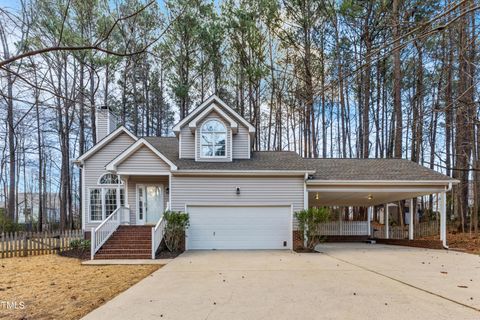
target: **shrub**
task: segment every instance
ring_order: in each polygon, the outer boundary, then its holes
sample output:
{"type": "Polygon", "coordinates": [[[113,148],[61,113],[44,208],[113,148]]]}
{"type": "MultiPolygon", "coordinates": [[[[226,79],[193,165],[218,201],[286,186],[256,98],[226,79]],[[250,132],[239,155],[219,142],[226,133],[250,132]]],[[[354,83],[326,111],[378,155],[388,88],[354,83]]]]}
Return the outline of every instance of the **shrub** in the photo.
{"type": "Polygon", "coordinates": [[[90,240],[78,239],[80,240],[72,240],[70,243],[70,248],[76,250],[80,250],[85,251],[90,250],[91,243],[90,240]]]}
{"type": "Polygon", "coordinates": [[[184,240],[185,232],[189,225],[189,217],[187,213],[176,211],[166,211],[163,216],[166,221],[165,232],[164,238],[167,249],[171,252],[176,252],[180,251],[180,245],[184,240]]]}
{"type": "Polygon", "coordinates": [[[299,230],[303,236],[306,241],[306,247],[309,249],[313,249],[317,243],[316,232],[318,224],[323,223],[328,221],[330,217],[330,210],[324,207],[322,208],[310,208],[295,212],[295,218],[297,219],[299,226],[299,230]]]}

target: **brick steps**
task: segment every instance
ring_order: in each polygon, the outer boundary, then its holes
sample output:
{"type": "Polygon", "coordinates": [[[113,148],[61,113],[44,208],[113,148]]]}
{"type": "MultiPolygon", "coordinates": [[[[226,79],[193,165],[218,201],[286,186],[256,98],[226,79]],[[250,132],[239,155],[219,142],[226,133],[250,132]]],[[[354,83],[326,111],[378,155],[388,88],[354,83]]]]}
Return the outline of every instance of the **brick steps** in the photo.
{"type": "Polygon", "coordinates": [[[103,248],[100,249],[150,249],[151,244],[145,244],[141,245],[125,243],[118,243],[114,244],[108,243],[101,247],[103,248]]]}
{"type": "Polygon", "coordinates": [[[100,260],[109,259],[151,259],[151,226],[120,226],[95,255],[94,259],[100,260]]]}
{"type": "Polygon", "coordinates": [[[150,253],[151,255],[151,252],[149,248],[145,249],[105,249],[103,248],[99,250],[98,253],[103,254],[148,254],[150,253]]]}
{"type": "Polygon", "coordinates": [[[151,254],[130,254],[126,255],[122,254],[106,254],[98,255],[99,254],[95,255],[95,260],[106,260],[125,259],[151,259],[151,254]]]}

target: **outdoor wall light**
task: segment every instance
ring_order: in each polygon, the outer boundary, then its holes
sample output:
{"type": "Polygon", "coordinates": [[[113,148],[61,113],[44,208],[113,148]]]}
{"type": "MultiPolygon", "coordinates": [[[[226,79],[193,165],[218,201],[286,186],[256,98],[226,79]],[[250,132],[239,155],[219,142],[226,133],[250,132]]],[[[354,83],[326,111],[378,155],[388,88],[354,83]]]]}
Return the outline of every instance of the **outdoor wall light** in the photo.
{"type": "Polygon", "coordinates": [[[238,187],[236,187],[236,195],[240,195],[240,188],[238,187]]]}
{"type": "Polygon", "coordinates": [[[370,193],[367,198],[369,200],[373,200],[373,197],[370,193]]]}
{"type": "Polygon", "coordinates": [[[170,191],[168,186],[165,190],[167,195],[168,193],[169,195],[169,191],[170,191]]]}
{"type": "Polygon", "coordinates": [[[319,195],[320,194],[316,193],[314,198],[316,199],[314,200],[319,200],[319,195]]]}

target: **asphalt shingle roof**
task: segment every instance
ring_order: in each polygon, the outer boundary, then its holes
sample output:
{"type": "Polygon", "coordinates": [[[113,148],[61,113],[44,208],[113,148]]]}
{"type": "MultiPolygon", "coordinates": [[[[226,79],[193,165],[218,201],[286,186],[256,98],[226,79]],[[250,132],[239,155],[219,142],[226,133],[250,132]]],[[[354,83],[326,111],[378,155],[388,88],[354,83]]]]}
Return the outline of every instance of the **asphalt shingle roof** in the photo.
{"type": "Polygon", "coordinates": [[[253,151],[251,159],[236,159],[231,162],[197,162],[193,159],[178,159],[178,140],[174,137],[144,137],[147,141],[175,164],[181,170],[295,170],[315,171],[312,179],[325,180],[427,180],[443,181],[454,180],[447,176],[408,160],[400,159],[340,159],[336,158],[306,159],[292,151],[253,151]]]}

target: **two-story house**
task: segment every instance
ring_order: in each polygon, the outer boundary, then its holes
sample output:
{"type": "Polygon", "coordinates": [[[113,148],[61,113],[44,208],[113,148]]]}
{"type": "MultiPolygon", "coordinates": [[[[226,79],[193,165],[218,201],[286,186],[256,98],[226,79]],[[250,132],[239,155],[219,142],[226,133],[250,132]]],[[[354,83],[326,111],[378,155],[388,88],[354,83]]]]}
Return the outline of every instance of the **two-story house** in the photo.
{"type": "MultiPolygon", "coordinates": [[[[444,194],[455,181],[444,175],[406,160],[396,159],[306,159],[292,151],[253,151],[252,144],[255,128],[216,96],[211,96],[172,128],[176,137],[137,137],[122,126],[116,127],[115,117],[106,109],[99,110],[97,118],[97,135],[99,142],[76,160],[82,171],[82,224],[84,232],[91,238],[94,258],[146,258],[154,256],[162,236],[162,215],[165,210],[183,211],[189,213],[190,223],[186,236],[186,249],[291,249],[300,238],[293,213],[311,206],[361,206],[371,208],[391,202],[436,193],[444,194]],[[123,231],[122,241],[109,244],[109,240],[119,230],[123,231]]],[[[351,235],[369,235],[371,231],[369,217],[364,228],[351,235]]]]}

